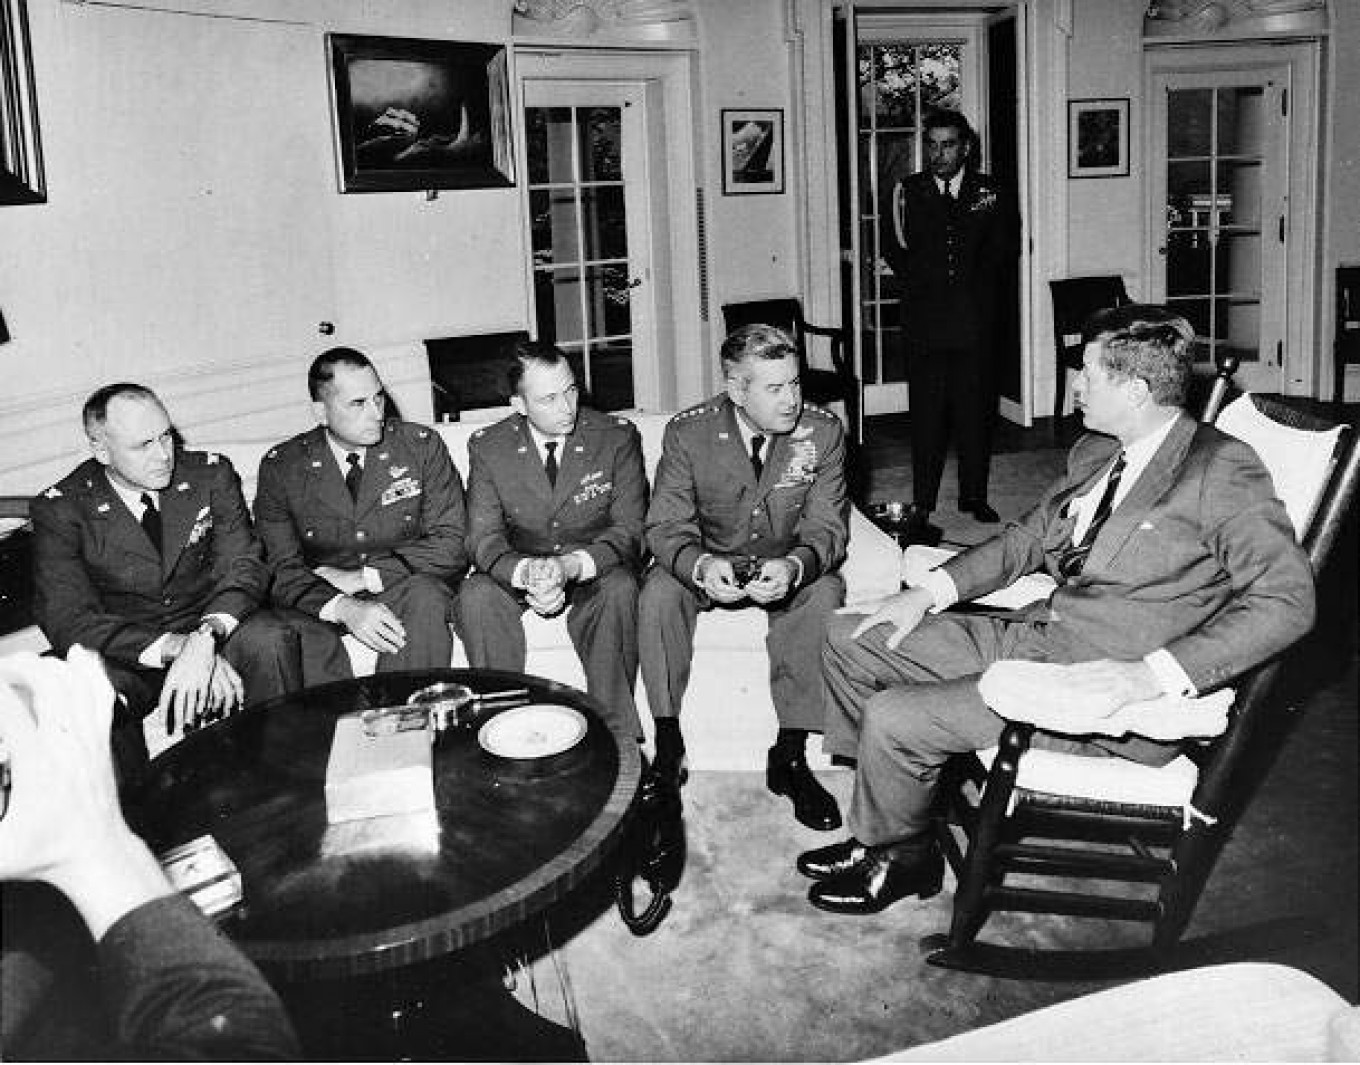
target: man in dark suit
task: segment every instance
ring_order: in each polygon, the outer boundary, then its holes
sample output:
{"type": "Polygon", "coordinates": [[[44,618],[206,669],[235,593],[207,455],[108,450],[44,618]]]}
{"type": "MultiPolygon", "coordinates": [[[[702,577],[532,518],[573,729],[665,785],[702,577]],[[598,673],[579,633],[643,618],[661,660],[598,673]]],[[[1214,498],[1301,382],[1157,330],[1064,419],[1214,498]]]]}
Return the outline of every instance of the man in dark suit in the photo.
{"type": "MultiPolygon", "coordinates": [[[[1193,331],[1188,322],[1159,306],[1128,305],[1102,314],[1095,327],[1073,395],[1089,432],[1071,450],[1067,473],[1048,489],[1033,510],[991,540],[954,557],[916,586],[890,598],[866,619],[838,616],[829,627],[823,662],[829,696],[827,743],[832,753],[858,761],[847,841],[800,856],[798,869],[815,880],[809,900],[824,910],[873,913],[907,895],[938,891],[943,861],[927,829],[938,770],[952,754],[992,747],[1005,724],[978,695],[978,675],[999,658],[1077,665],[1092,710],[1109,712],[1165,694],[1203,695],[1283,650],[1310,629],[1315,611],[1313,575],[1265,468],[1250,447],[1209,426],[1199,425],[1182,410],[1191,373],[1193,331]],[[934,612],[993,591],[1041,569],[1059,581],[1051,597],[1012,620],[934,612]]],[[[1165,764],[1179,753],[1179,746],[1139,738],[1067,737],[1038,732],[1033,746],[1165,764]]]]}
{"type": "Polygon", "coordinates": [[[633,696],[637,675],[637,594],[647,487],[639,433],[630,421],[580,407],[577,382],[564,354],[551,344],[523,340],[515,346],[508,376],[514,415],[473,435],[469,442],[469,547],[478,571],[465,580],[458,599],[468,659],[473,666],[523,671],[526,653],[521,615],[526,608],[548,617],[567,609],[567,629],[584,667],[588,689],[623,726],[642,736],[633,696]]]}
{"type": "Polygon", "coordinates": [[[996,329],[1018,243],[1018,223],[1012,198],[999,182],[974,168],[975,135],[961,113],[937,110],[924,123],[924,146],[928,169],[894,182],[881,212],[883,254],[902,285],[901,324],[908,351],[914,500],[909,516],[910,534],[916,539],[938,541],[939,530],[927,522],[936,501],[952,428],[959,456],[959,509],[988,524],[1000,520],[987,500],[991,428],[997,402],[995,361],[996,329]]]}
{"type": "Polygon", "coordinates": [[[453,596],[450,585],[467,571],[463,484],[441,439],[432,429],[386,416],[386,393],[375,368],[363,353],[342,346],[317,355],[308,372],[308,387],[319,426],[273,448],[261,462],[255,509],[257,523],[273,573],[272,600],[340,626],[378,653],[378,672],[450,666],[452,651],[451,621],[453,596]]]}
{"type": "Polygon", "coordinates": [[[178,449],[169,417],[154,393],[140,384],[118,383],[97,390],[84,405],[83,422],[94,456],[34,500],[36,612],[40,626],[59,654],[77,642],[103,654],[115,686],[126,701],[114,732],[121,770],[135,774],[146,757],[140,721],[154,708],[165,714],[169,732],[180,719],[188,724],[325,679],[345,660],[338,638],[313,623],[257,610],[267,594],[268,573],[234,469],[224,456],[178,449]]]}
{"type": "Polygon", "coordinates": [[[737,328],[723,343],[720,356],[727,391],[674,417],[667,427],[646,524],[646,541],[656,560],[639,598],[641,670],[656,725],[656,770],[663,778],[682,782],[684,748],[678,717],[691,666],[696,618],[700,610],[756,604],[768,612],[771,691],[781,727],[767,760],[767,787],[791,798],[798,821],[820,831],[840,825],[839,808],[808,768],[804,751],[807,733],[823,729],[824,699],[818,657],[827,618],[844,599],[844,584],[838,570],[845,557],[849,514],[844,475],[844,432],[836,416],[802,401],[796,348],[787,334],[765,324],[737,328]]]}

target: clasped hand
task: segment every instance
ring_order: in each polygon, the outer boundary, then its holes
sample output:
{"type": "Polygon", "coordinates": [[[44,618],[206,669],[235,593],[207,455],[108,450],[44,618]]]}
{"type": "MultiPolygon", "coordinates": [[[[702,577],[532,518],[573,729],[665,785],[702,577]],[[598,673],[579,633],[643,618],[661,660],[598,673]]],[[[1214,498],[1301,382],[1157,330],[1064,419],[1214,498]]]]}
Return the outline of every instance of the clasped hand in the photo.
{"type": "Polygon", "coordinates": [[[777,602],[785,597],[793,586],[796,570],[794,563],[788,558],[770,558],[762,561],[759,573],[744,585],[738,582],[731,557],[714,555],[704,560],[699,567],[698,582],[710,599],[720,604],[733,604],[748,598],[761,605],[777,602]]]}
{"type": "Polygon", "coordinates": [[[552,616],[565,607],[566,599],[565,585],[574,577],[569,573],[565,557],[553,556],[540,556],[527,559],[521,576],[528,606],[542,616],[552,616]]]}
{"type": "Polygon", "coordinates": [[[244,686],[239,674],[223,656],[217,653],[212,636],[206,632],[196,631],[184,637],[164,679],[155,712],[163,719],[166,734],[175,733],[178,723],[191,730],[208,720],[228,715],[242,706],[244,701],[244,686]]]}

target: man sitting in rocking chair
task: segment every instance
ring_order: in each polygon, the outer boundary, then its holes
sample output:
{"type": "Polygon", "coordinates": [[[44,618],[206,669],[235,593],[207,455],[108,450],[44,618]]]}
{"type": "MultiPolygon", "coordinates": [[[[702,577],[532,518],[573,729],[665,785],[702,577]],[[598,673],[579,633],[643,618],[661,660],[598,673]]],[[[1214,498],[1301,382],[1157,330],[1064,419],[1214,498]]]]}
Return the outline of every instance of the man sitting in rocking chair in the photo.
{"type": "MultiPolygon", "coordinates": [[[[1313,575],[1267,471],[1251,448],[1210,426],[1200,425],[1182,410],[1191,374],[1193,330],[1186,320],[1159,306],[1128,305],[1103,313],[1094,324],[1073,396],[1089,431],[1071,450],[1066,471],[1030,512],[992,539],[951,559],[920,583],[886,600],[866,617],[836,616],[829,626],[823,661],[829,701],[825,743],[832,754],[858,762],[846,841],[800,855],[797,869],[814,881],[808,896],[814,906],[837,913],[874,913],[907,896],[930,897],[942,886],[943,859],[930,833],[929,816],[939,771],[951,755],[995,746],[1005,723],[978,694],[979,674],[1000,659],[1082,665],[1066,674],[1098,714],[1167,694],[1193,696],[1219,687],[1287,647],[1310,630],[1315,611],[1313,575]],[[985,595],[1038,570],[1059,582],[1051,597],[1011,619],[939,612],[958,601],[985,595]]],[[[1138,737],[1069,736],[1037,731],[1032,746],[1164,765],[1177,755],[1179,746],[1138,737]]]]}

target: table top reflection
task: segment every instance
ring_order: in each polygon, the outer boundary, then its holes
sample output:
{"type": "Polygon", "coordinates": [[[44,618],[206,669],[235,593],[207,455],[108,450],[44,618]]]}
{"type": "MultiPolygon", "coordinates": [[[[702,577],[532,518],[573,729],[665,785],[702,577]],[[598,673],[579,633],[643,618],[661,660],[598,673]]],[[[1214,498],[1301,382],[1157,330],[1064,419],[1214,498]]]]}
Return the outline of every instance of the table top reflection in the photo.
{"type": "Polygon", "coordinates": [[[636,792],[642,766],[636,740],[605,723],[592,699],[578,691],[543,679],[505,671],[444,669],[385,674],[317,687],[271,701],[187,738],[153,762],[151,780],[130,802],[129,819],[157,853],[210,833],[243,874],[243,905],[219,924],[252,958],[288,979],[340,977],[396,968],[463,949],[542,910],[583,880],[606,858],[636,792]],[[529,701],[569,705],[587,717],[587,733],[573,748],[548,758],[516,760],[493,756],[477,743],[478,728],[501,710],[493,708],[440,735],[433,756],[436,811],[328,825],[324,786],[335,720],[342,715],[405,702],[412,692],[438,681],[461,682],[480,694],[527,687],[529,701]]]}

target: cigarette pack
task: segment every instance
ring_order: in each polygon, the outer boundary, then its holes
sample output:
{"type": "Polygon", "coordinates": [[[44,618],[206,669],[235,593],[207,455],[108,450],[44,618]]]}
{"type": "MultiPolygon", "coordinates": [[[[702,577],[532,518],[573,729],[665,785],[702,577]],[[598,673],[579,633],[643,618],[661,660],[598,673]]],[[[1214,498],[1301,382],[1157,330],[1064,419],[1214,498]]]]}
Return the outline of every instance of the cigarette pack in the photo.
{"type": "Polygon", "coordinates": [[[158,859],[172,885],[191,900],[207,916],[214,917],[227,912],[241,902],[243,893],[241,875],[233,861],[212,836],[204,835],[163,853],[158,859]]]}

